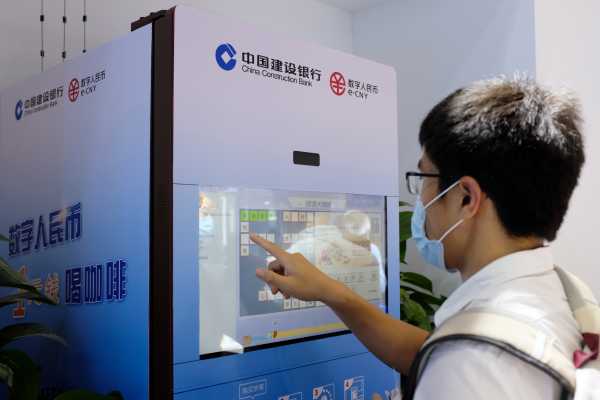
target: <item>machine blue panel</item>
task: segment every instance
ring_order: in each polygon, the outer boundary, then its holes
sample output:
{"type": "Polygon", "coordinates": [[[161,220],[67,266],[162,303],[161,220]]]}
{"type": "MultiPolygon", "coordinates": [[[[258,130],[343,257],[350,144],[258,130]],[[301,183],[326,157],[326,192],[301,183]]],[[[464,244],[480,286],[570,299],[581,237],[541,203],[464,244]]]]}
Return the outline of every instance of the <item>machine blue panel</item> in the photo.
{"type": "MultiPolygon", "coordinates": [[[[178,364],[174,366],[176,392],[186,391],[213,386],[227,381],[231,378],[237,379],[246,379],[259,374],[268,374],[278,371],[292,370],[299,367],[320,364],[322,369],[327,369],[326,361],[368,353],[365,348],[351,333],[346,335],[320,339],[273,348],[253,351],[238,355],[229,355],[217,358],[178,364]]],[[[390,370],[379,363],[380,374],[391,380],[393,376],[390,370]]]]}
{"type": "MultiPolygon", "coordinates": [[[[194,396],[200,396],[196,390],[216,386],[230,379],[238,380],[242,379],[247,380],[254,376],[271,374],[277,371],[290,371],[298,369],[314,369],[326,374],[330,367],[329,360],[348,359],[348,363],[355,362],[356,356],[363,355],[367,358],[374,359],[360,342],[351,334],[313,340],[216,358],[198,361],[199,347],[198,337],[199,333],[198,314],[199,285],[197,279],[189,279],[193,274],[197,274],[198,234],[198,187],[193,185],[176,185],[174,193],[174,224],[180,228],[175,231],[174,262],[177,267],[174,278],[177,291],[175,297],[175,356],[178,361],[174,367],[175,387],[176,393],[194,392],[194,396]],[[184,240],[191,236],[194,240],[184,240]]],[[[399,288],[399,258],[397,246],[389,246],[387,252],[388,264],[388,284],[391,288],[388,297],[388,309],[391,314],[399,318],[399,297],[394,287],[399,288]]],[[[373,368],[363,367],[362,372],[369,380],[373,374],[379,376],[390,385],[398,379],[396,374],[379,362],[375,362],[373,368]]],[[[389,222],[397,221],[398,209],[398,197],[387,198],[386,210],[389,222]]],[[[388,223],[387,236],[388,243],[396,243],[399,236],[399,224],[388,223]]],[[[230,390],[225,387],[218,390],[230,390]]]]}
{"type": "Polygon", "coordinates": [[[25,302],[0,309],[1,325],[23,322],[40,322],[50,327],[65,338],[69,346],[65,347],[43,338],[25,339],[17,346],[27,351],[43,368],[43,387],[46,393],[63,388],[85,388],[105,393],[113,389],[121,391],[127,399],[146,398],[148,385],[149,189],[151,27],[147,27],[49,70],[2,93],[0,140],[0,232],[10,237],[10,244],[0,246],[0,254],[31,283],[60,302],[56,307],[25,302]],[[15,104],[22,104],[22,111],[15,116],[15,104]]]}
{"type": "Polygon", "coordinates": [[[214,386],[199,390],[194,390],[178,393],[174,398],[178,400],[223,399],[242,400],[363,400],[379,399],[388,400],[395,387],[395,382],[387,376],[381,374],[365,373],[365,371],[380,371],[385,367],[368,354],[329,360],[327,363],[316,363],[289,370],[283,370],[270,374],[251,376],[245,379],[214,386]]]}

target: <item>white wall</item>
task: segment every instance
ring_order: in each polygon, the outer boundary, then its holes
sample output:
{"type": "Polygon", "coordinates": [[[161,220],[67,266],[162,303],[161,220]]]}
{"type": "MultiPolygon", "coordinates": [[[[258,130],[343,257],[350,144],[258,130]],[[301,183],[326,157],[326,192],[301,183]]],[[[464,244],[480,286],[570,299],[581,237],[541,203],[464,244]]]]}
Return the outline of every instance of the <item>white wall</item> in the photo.
{"type": "MultiPolygon", "coordinates": [[[[353,22],[353,45],[356,54],[394,66],[398,74],[398,96],[400,171],[402,179],[406,170],[415,170],[420,153],[418,142],[418,130],[421,121],[430,108],[452,91],[471,81],[501,74],[511,75],[517,71],[535,75],[534,10],[533,0],[454,0],[450,1],[428,0],[389,1],[378,6],[355,14],[353,22]]],[[[408,270],[427,273],[435,281],[441,293],[450,291],[458,281],[433,268],[422,265],[414,247],[409,245],[408,270]]],[[[410,201],[414,199],[405,191],[403,182],[403,199],[410,201]]]]}
{"type": "MultiPolygon", "coordinates": [[[[185,4],[204,10],[236,18],[265,28],[275,32],[349,52],[352,52],[352,17],[350,12],[313,0],[211,0],[186,0],[185,4]]],[[[0,37],[0,89],[40,72],[40,25],[39,21],[40,0],[4,1],[0,15],[0,24],[2,31],[0,37]]],[[[87,30],[87,48],[92,48],[130,31],[130,22],[153,11],[168,8],[183,1],[163,0],[87,0],[88,25],[87,30]]],[[[62,19],[64,2],[55,0],[45,0],[46,29],[46,67],[60,63],[63,43],[62,19]]],[[[81,54],[83,38],[82,18],[83,12],[83,0],[67,0],[67,59],[81,54]]]]}
{"type": "Polygon", "coordinates": [[[585,122],[584,131],[586,138],[586,160],[579,186],[575,191],[567,216],[554,247],[558,263],[578,275],[591,285],[596,295],[600,300],[600,263],[599,254],[600,212],[600,138],[598,134],[600,130],[600,48],[597,43],[600,36],[600,25],[597,20],[600,15],[600,3],[596,0],[574,0],[566,2],[562,0],[535,0],[536,22],[536,39],[537,75],[540,80],[554,86],[566,86],[575,91],[582,103],[585,122]]]}
{"type": "MultiPolygon", "coordinates": [[[[600,14],[600,3],[595,0],[553,0],[491,0],[390,0],[354,14],[315,0],[186,0],[192,6],[252,23],[282,34],[350,52],[394,66],[398,73],[400,155],[400,173],[413,168],[420,152],[417,137],[420,121],[433,105],[451,91],[473,80],[518,71],[536,74],[541,81],[571,86],[582,98],[586,122],[587,162],[568,215],[555,246],[558,262],[588,280],[600,298],[600,280],[593,274],[600,264],[594,256],[596,232],[600,232],[600,212],[593,202],[600,197],[600,179],[591,175],[600,168],[600,138],[593,132],[600,127],[600,95],[593,84],[600,69],[600,51],[592,38],[600,37],[600,27],[593,19],[600,14]]],[[[0,16],[0,89],[40,71],[39,0],[7,1],[0,16]]],[[[179,2],[166,0],[88,0],[88,49],[129,32],[130,22],[153,11],[170,7],[179,2]]],[[[62,49],[62,1],[46,0],[46,68],[59,63],[62,49]]],[[[82,0],[67,0],[67,49],[69,59],[79,54],[82,47],[82,0]]],[[[429,273],[441,284],[443,293],[449,291],[457,282],[430,269],[429,273]]],[[[423,270],[413,249],[409,249],[409,260],[412,269],[423,270]]],[[[410,196],[404,191],[403,197],[410,201],[410,196]]]]}

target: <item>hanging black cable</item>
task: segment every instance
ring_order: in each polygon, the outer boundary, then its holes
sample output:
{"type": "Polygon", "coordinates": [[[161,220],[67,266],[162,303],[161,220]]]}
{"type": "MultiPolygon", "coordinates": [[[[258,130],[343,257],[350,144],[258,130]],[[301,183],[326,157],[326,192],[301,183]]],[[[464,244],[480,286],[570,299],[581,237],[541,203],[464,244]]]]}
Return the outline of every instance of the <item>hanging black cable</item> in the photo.
{"type": "Polygon", "coordinates": [[[45,54],[44,47],[44,22],[45,18],[44,11],[44,0],[41,0],[40,18],[41,38],[40,54],[41,62],[41,70],[43,73],[44,69],[44,58],[45,54]]]}
{"type": "Polygon", "coordinates": [[[86,4],[86,0],[83,0],[83,15],[82,19],[83,25],[83,53],[86,53],[86,25],[87,21],[86,4]]]}
{"type": "Polygon", "coordinates": [[[63,22],[63,47],[62,56],[63,62],[65,61],[67,53],[66,52],[66,26],[67,22],[66,11],[66,0],[64,0],[64,7],[62,20],[63,22]]]}

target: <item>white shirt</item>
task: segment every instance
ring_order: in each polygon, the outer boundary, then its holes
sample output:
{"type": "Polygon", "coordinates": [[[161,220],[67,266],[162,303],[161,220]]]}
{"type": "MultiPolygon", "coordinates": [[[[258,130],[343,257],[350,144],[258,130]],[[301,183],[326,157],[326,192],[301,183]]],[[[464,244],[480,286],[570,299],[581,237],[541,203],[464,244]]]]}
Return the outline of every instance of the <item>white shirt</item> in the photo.
{"type": "MultiPolygon", "coordinates": [[[[514,253],[494,261],[472,276],[456,289],[436,313],[434,319],[437,327],[449,318],[464,310],[483,309],[520,319],[545,332],[556,347],[570,359],[581,339],[577,324],[571,312],[561,283],[555,271],[552,254],[549,246],[538,249],[514,253]]],[[[501,400],[513,399],[534,400],[560,399],[560,386],[549,375],[492,345],[467,341],[458,341],[442,344],[433,352],[419,382],[415,395],[415,400],[472,399],[501,400]]]]}

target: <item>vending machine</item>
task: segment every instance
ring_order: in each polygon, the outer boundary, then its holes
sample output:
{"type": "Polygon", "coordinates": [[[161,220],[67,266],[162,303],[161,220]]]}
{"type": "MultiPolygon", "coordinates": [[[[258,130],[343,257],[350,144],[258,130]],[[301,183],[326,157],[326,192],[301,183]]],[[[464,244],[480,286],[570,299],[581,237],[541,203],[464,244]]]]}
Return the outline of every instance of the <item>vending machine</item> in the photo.
{"type": "Polygon", "coordinates": [[[0,95],[0,229],[10,240],[0,248],[2,257],[29,282],[58,303],[54,306],[25,301],[0,309],[2,325],[41,322],[65,339],[67,346],[33,336],[15,344],[41,365],[44,393],[79,387],[104,392],[119,390],[126,399],[349,400],[391,398],[398,385],[398,375],[371,354],[325,304],[274,295],[255,275],[256,268],[265,267],[272,258],[248,238],[252,231],[290,251],[300,253],[333,278],[345,284],[386,313],[399,317],[398,195],[399,191],[395,72],[392,68],[345,53],[296,40],[237,21],[179,6],[134,21],[130,34],[3,91],[0,95]]]}

